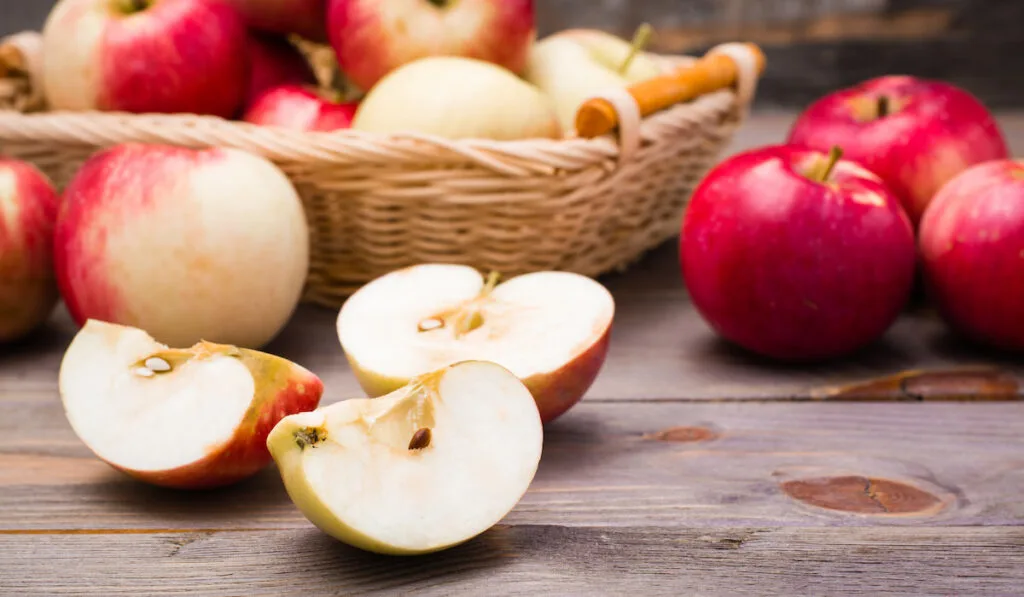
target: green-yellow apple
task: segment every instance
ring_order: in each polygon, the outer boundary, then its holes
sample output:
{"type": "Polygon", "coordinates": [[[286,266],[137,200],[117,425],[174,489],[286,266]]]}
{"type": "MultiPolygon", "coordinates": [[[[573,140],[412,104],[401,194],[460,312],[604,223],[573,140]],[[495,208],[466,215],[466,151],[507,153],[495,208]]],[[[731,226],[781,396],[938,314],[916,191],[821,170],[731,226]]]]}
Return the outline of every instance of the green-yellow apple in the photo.
{"type": "Polygon", "coordinates": [[[0,159],[0,268],[0,342],[19,340],[33,331],[49,317],[58,300],[58,292],[54,274],[52,254],[53,230],[60,199],[51,181],[31,164],[18,160],[0,159]]]}
{"type": "Polygon", "coordinates": [[[636,53],[630,58],[633,45],[610,34],[591,30],[570,30],[546,37],[532,47],[524,74],[525,79],[539,88],[554,101],[560,125],[564,131],[574,130],[577,109],[584,101],[610,88],[625,88],[634,83],[657,76],[661,72],[659,66],[642,53],[636,53]]]}
{"type": "Polygon", "coordinates": [[[420,376],[386,396],[343,400],[317,410],[284,417],[266,440],[290,497],[304,515],[322,531],[343,542],[368,551],[396,555],[423,554],[449,548],[481,534],[505,517],[519,502],[535,476],[542,453],[543,428],[530,392],[514,374],[493,363],[467,360],[420,376]]]}
{"type": "Polygon", "coordinates": [[[363,98],[352,125],[353,129],[379,133],[403,133],[412,132],[450,138],[484,138],[502,140],[533,138],[558,138],[561,133],[551,101],[541,91],[502,67],[482,60],[451,56],[440,56],[419,59],[404,65],[387,75],[363,98]]]}
{"type": "Polygon", "coordinates": [[[201,342],[188,349],[173,349],[159,343],[141,329],[89,319],[65,351],[59,373],[59,391],[67,418],[75,433],[97,457],[137,480],[165,487],[195,489],[227,485],[253,475],[272,461],[266,443],[269,433],[284,416],[316,409],[324,389],[321,380],[303,367],[276,356],[227,345],[201,342]]]}
{"type": "Polygon", "coordinates": [[[459,56],[487,61],[502,66],[517,74],[522,71],[530,44],[536,39],[534,0],[327,0],[327,26],[330,42],[335,51],[339,65],[351,82],[364,91],[368,91],[390,72],[411,61],[428,56],[459,56]]]}
{"type": "Polygon", "coordinates": [[[240,16],[230,7],[217,0],[60,0],[51,11],[43,28],[43,87],[51,108],[57,110],[109,110],[139,112],[210,114],[227,118],[233,116],[241,105],[246,90],[248,69],[246,28],[240,16]]]}
{"type": "Polygon", "coordinates": [[[291,317],[301,297],[309,265],[309,234],[303,206],[293,185],[281,170],[263,157],[227,147],[199,150],[164,145],[123,144],[98,152],[81,166],[66,188],[54,233],[54,258],[58,284],[70,313],[79,325],[89,318],[140,327],[164,343],[185,347],[201,340],[258,348],[271,340],[291,317]]]}
{"type": "Polygon", "coordinates": [[[589,277],[567,272],[537,272],[516,276],[498,285],[493,273],[486,281],[475,268],[454,264],[421,264],[382,275],[359,289],[342,306],[337,321],[339,340],[362,388],[372,397],[393,391],[418,376],[459,360],[477,359],[499,363],[521,378],[534,396],[543,420],[548,422],[563,414],[583,397],[596,378],[606,358],[614,312],[614,299],[604,286],[589,277]]]}

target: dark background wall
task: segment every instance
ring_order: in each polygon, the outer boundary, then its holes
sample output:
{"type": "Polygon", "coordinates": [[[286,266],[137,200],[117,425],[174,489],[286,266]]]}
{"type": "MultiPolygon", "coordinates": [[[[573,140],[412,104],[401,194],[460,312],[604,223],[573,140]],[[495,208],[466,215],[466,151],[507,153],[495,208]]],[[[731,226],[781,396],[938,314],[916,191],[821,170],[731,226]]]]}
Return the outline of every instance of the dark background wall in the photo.
{"type": "MultiPolygon", "coordinates": [[[[770,61],[759,95],[760,106],[799,107],[824,92],[876,75],[896,73],[942,78],[970,89],[993,107],[1024,107],[1024,77],[1020,76],[1019,60],[1024,53],[1024,0],[537,0],[540,34],[567,27],[599,27],[627,37],[641,22],[650,22],[658,31],[654,49],[669,52],[701,53],[716,42],[741,40],[759,43],[770,61]]],[[[53,0],[0,0],[0,35],[27,28],[40,28],[53,0]]]]}

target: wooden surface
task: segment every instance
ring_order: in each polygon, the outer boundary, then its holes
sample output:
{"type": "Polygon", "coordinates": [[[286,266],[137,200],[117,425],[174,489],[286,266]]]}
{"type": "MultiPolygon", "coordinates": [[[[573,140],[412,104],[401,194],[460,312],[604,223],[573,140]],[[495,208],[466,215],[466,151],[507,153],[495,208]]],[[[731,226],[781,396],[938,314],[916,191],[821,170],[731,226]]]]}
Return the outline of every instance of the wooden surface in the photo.
{"type": "MultiPolygon", "coordinates": [[[[951,336],[926,309],[907,314],[881,342],[853,358],[812,368],[774,367],[719,342],[689,307],[678,273],[673,242],[625,273],[602,279],[616,296],[618,312],[607,366],[584,401],[547,429],[542,465],[528,495],[497,527],[461,547],[427,557],[389,558],[365,554],[332,541],[307,522],[289,500],[273,467],[234,487],[202,494],[165,491],[130,481],[94,458],[73,434],[64,417],[55,385],[61,355],[75,329],[62,311],[34,339],[0,352],[0,595],[94,594],[99,595],[346,595],[382,592],[433,595],[596,595],[634,593],[665,595],[859,594],[1012,595],[1024,588],[1024,406],[1018,393],[992,400],[834,400],[820,397],[819,389],[866,380],[908,369],[980,364],[1000,367],[1016,382],[1024,380],[1022,361],[970,348],[951,336]]],[[[327,389],[324,404],[360,394],[335,337],[333,311],[305,307],[269,350],[298,361],[323,376],[327,389]]],[[[779,138],[791,116],[760,116],[745,127],[732,151],[779,138]]],[[[1024,117],[1002,117],[1017,153],[1024,152],[1024,117]]]]}

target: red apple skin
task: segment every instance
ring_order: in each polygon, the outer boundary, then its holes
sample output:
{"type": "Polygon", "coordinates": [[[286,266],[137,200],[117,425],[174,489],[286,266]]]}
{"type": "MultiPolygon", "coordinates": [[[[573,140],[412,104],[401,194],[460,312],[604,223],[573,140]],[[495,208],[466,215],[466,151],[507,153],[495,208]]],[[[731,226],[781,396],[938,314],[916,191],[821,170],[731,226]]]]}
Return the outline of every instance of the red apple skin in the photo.
{"type": "Polygon", "coordinates": [[[697,311],[716,332],[731,342],[763,356],[784,361],[819,361],[850,354],[882,336],[908,302],[914,276],[916,256],[912,225],[895,197],[875,175],[852,162],[839,160],[826,186],[803,176],[809,159],[824,158],[824,154],[791,146],[767,146],[735,155],[716,166],[696,188],[681,227],[680,258],[683,277],[697,311]]]}
{"type": "Polygon", "coordinates": [[[228,442],[211,450],[206,458],[179,468],[163,471],[138,471],[122,468],[108,462],[113,467],[140,481],[167,488],[194,490],[218,488],[236,483],[252,476],[270,464],[272,458],[265,443],[270,432],[279,421],[288,415],[311,411],[318,407],[324,388],[322,381],[314,374],[296,365],[289,365],[281,359],[273,358],[275,365],[283,369],[274,386],[268,389],[266,398],[254,402],[245,419],[228,442]]]}
{"type": "Polygon", "coordinates": [[[941,189],[925,212],[919,231],[919,243],[926,288],[947,323],[964,336],[980,344],[1009,351],[1024,351],[1024,160],[995,160],[973,166],[956,177],[941,189]]]}
{"type": "Polygon", "coordinates": [[[0,342],[10,342],[22,339],[40,326],[51,314],[59,298],[53,268],[53,231],[59,204],[59,197],[51,181],[33,165],[19,160],[0,159],[0,342]]]}
{"type": "Polygon", "coordinates": [[[327,23],[329,41],[335,51],[341,69],[352,83],[364,91],[368,90],[388,73],[400,66],[419,58],[436,55],[454,55],[492,62],[519,74],[524,70],[530,46],[536,35],[534,1],[530,0],[449,0],[450,6],[438,7],[429,0],[327,0],[327,23]]]}
{"type": "Polygon", "coordinates": [[[247,109],[264,92],[283,85],[312,85],[316,83],[316,78],[308,62],[297,48],[284,38],[252,32],[248,35],[248,44],[250,68],[247,91],[244,103],[247,109]]]}
{"type": "Polygon", "coordinates": [[[136,113],[188,113],[232,117],[243,101],[248,79],[247,32],[240,16],[229,6],[218,0],[156,0],[145,10],[130,15],[122,14],[112,0],[62,0],[51,12],[44,29],[44,85],[48,99],[55,109],[121,111],[136,113]]]}
{"type": "Polygon", "coordinates": [[[834,145],[843,147],[845,159],[859,162],[880,176],[900,200],[915,226],[935,193],[950,179],[973,164],[1008,157],[1007,143],[995,119],[985,106],[969,92],[944,82],[905,76],[883,76],[827,95],[812,104],[798,117],[789,134],[788,142],[826,152],[834,145]],[[887,117],[863,121],[857,118],[857,104],[874,105],[880,95],[889,97],[893,110],[887,117]]]}
{"type": "Polygon", "coordinates": [[[522,380],[534,397],[543,423],[548,423],[560,417],[580,401],[595,381],[605,362],[610,343],[611,326],[599,339],[563,367],[547,374],[532,376],[522,380]]]}
{"type": "Polygon", "coordinates": [[[326,42],[325,16],[326,12],[325,0],[224,0],[242,15],[248,27],[254,30],[282,34],[295,34],[315,42],[326,42]]]}
{"type": "Polygon", "coordinates": [[[343,102],[336,102],[322,96],[307,86],[293,85],[283,85],[264,92],[250,107],[243,116],[244,121],[265,126],[273,126],[299,130],[323,132],[350,128],[352,120],[359,105],[357,101],[343,102]]]}

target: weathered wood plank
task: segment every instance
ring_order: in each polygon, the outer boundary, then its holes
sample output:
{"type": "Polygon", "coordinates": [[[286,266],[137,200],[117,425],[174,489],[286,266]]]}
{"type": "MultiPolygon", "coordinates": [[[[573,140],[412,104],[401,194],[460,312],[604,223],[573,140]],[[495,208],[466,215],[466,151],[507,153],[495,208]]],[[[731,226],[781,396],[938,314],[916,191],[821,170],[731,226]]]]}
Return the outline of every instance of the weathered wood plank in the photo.
{"type": "Polygon", "coordinates": [[[1017,594],[1024,583],[1024,529],[965,528],[891,529],[772,528],[750,527],[712,529],[605,528],[533,526],[497,527],[479,538],[443,553],[413,558],[389,558],[362,553],[337,543],[312,529],[261,532],[0,536],[0,587],[11,594],[184,595],[359,595],[373,593],[431,595],[533,595],[553,592],[559,595],[614,595],[641,592],[645,595],[800,595],[809,594],[906,595],[1017,594]]]}
{"type": "MultiPolygon", "coordinates": [[[[824,526],[887,526],[1024,525],[1024,504],[1019,497],[1024,478],[1024,403],[614,403],[586,402],[548,428],[542,465],[531,490],[504,522],[508,524],[698,527],[778,525],[824,526]]],[[[135,483],[95,459],[73,435],[54,398],[35,404],[21,403],[0,420],[0,529],[255,529],[304,527],[308,524],[288,499],[273,467],[237,487],[206,493],[171,492],[135,483]]]]}

